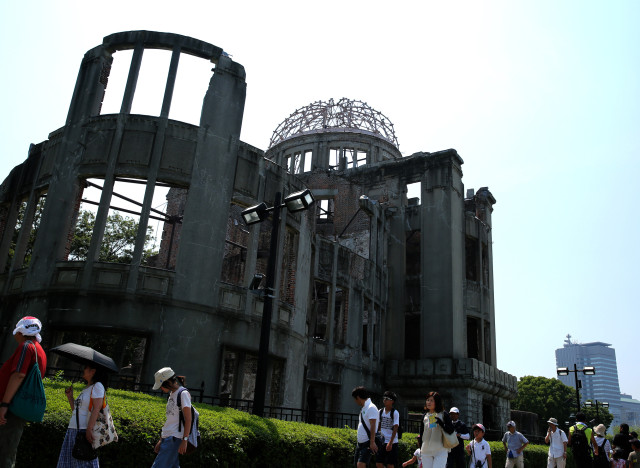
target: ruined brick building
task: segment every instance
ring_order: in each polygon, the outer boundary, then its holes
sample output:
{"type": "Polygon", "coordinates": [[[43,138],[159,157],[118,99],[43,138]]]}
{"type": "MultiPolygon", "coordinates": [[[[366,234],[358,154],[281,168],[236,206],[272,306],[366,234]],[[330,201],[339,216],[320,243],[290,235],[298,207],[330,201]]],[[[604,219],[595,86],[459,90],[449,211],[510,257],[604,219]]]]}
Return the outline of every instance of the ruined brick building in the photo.
{"type": "Polygon", "coordinates": [[[471,421],[481,420],[493,427],[509,417],[509,399],[515,395],[516,379],[496,368],[491,216],[495,199],[486,187],[465,192],[462,181],[462,160],[454,149],[401,156],[393,127],[387,118],[360,101],[317,102],[293,112],[275,131],[266,152],[239,141],[246,89],[244,68],[217,47],[182,35],[133,30],[105,37],[102,44],[88,51],[83,58],[65,126],[52,132],[47,140],[30,148],[28,159],[13,170],[0,187],[1,349],[5,357],[11,348],[10,329],[20,316],[31,313],[44,321],[46,346],[101,335],[116,360],[135,381],[152,382],[153,371],[168,364],[189,377],[191,385],[203,385],[205,394],[252,399],[263,297],[248,288],[255,274],[265,272],[271,232],[270,221],[246,227],[239,212],[264,200],[271,207],[276,192],[290,193],[310,187],[316,200],[311,210],[286,214],[281,221],[266,405],[326,411],[354,412],[350,389],[362,384],[381,394],[387,388],[399,393],[403,409],[421,410],[427,390],[438,390],[471,421]],[[144,186],[139,202],[139,228],[131,258],[125,263],[99,261],[107,219],[119,200],[113,185],[122,181],[144,186]],[[204,98],[199,126],[168,119],[173,87],[181,53],[212,62],[215,66],[204,98]],[[172,55],[160,116],[131,114],[131,103],[144,50],[169,49],[172,55]],[[133,53],[120,113],[100,114],[111,66],[119,51],[132,49],[133,53]],[[100,186],[100,196],[85,256],[69,255],[83,195],[88,186],[100,186]],[[144,256],[146,228],[154,217],[162,220],[165,229],[157,256],[144,256]],[[157,213],[151,206],[153,192],[169,186],[167,212],[157,213]],[[419,198],[407,198],[408,185],[419,184],[419,198]]]}

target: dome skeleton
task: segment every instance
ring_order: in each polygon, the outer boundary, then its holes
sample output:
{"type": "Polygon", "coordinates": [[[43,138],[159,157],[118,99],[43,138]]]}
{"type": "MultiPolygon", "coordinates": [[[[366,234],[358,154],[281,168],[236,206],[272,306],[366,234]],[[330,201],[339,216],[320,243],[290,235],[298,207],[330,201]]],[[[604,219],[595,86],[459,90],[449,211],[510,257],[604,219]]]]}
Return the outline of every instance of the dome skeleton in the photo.
{"type": "Polygon", "coordinates": [[[372,108],[366,103],[361,101],[342,98],[336,103],[332,98],[328,101],[317,101],[295,111],[277,127],[274,131],[269,144],[269,148],[293,136],[313,131],[323,131],[329,129],[351,129],[373,133],[387,140],[398,147],[398,141],[392,124],[389,119],[380,112],[372,108]]]}

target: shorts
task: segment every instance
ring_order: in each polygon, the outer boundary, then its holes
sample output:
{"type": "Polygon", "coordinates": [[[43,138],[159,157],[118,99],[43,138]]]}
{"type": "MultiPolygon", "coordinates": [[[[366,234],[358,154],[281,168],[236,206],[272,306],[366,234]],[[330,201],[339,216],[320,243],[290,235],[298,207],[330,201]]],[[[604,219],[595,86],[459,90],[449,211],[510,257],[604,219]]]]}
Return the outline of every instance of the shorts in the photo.
{"type": "Polygon", "coordinates": [[[389,451],[386,450],[387,444],[383,444],[379,449],[378,453],[376,455],[376,462],[381,463],[385,465],[397,465],[398,451],[398,444],[394,443],[391,450],[389,451]]]}
{"type": "Polygon", "coordinates": [[[360,462],[367,464],[369,463],[372,453],[370,447],[370,441],[361,443],[357,443],[354,455],[354,463],[356,464],[360,462]]]}

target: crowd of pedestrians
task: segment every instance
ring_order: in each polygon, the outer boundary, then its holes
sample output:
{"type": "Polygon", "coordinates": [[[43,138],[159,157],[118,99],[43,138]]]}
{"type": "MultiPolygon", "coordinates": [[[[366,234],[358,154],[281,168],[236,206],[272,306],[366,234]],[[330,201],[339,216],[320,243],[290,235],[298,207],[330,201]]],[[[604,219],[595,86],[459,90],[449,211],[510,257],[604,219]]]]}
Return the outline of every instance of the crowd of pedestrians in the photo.
{"type": "MultiPolygon", "coordinates": [[[[417,463],[420,468],[464,468],[466,451],[469,468],[492,468],[491,449],[484,437],[486,430],[482,423],[473,424],[471,432],[462,420],[457,406],[445,411],[443,399],[437,391],[426,394],[424,409],[419,428],[418,447],[411,458],[402,464],[403,468],[417,463]]],[[[47,357],[40,344],[42,325],[38,318],[27,316],[18,321],[13,332],[17,345],[13,353],[0,369],[0,468],[13,468],[20,439],[26,422],[16,403],[32,384],[33,374],[41,381],[46,372],[47,357]]],[[[628,424],[621,424],[619,433],[610,442],[606,437],[604,424],[591,428],[586,422],[586,416],[580,412],[576,414],[576,423],[569,428],[568,434],[559,428],[556,418],[549,418],[545,442],[549,445],[547,468],[565,468],[569,446],[577,468],[625,468],[640,467],[640,443],[635,433],[630,433],[628,424]]],[[[83,366],[82,377],[87,385],[75,398],[72,385],[64,390],[72,412],[58,459],[57,468],[99,468],[96,448],[104,443],[104,432],[96,431],[97,422],[103,423],[107,397],[108,369],[99,363],[90,361],[83,366]]],[[[353,399],[360,408],[354,463],[358,468],[366,468],[374,455],[377,468],[393,468],[398,466],[398,441],[402,434],[399,413],[395,406],[397,395],[390,391],[384,392],[380,410],[372,401],[365,387],[356,387],[352,392],[353,399]]],[[[198,443],[198,414],[191,404],[191,397],[184,385],[184,378],[178,375],[168,366],[155,372],[154,390],[160,389],[167,394],[166,419],[161,431],[161,436],[154,448],[156,455],[152,468],[179,468],[178,455],[188,453],[196,448],[198,443]]],[[[502,441],[506,455],[505,468],[524,468],[524,450],[530,442],[516,428],[516,422],[509,421],[502,441]]]]}
{"type": "MultiPolygon", "coordinates": [[[[415,464],[420,468],[492,468],[491,448],[484,438],[486,430],[482,423],[473,424],[471,432],[460,418],[460,411],[456,406],[445,412],[442,397],[436,392],[429,392],[427,396],[419,429],[418,446],[410,459],[402,463],[402,468],[415,464]],[[455,433],[456,443],[449,442],[455,433]]],[[[570,427],[568,434],[559,428],[557,419],[552,417],[547,422],[548,428],[544,440],[548,447],[547,468],[566,468],[567,448],[571,449],[576,468],[627,468],[640,467],[640,443],[635,433],[630,433],[628,424],[623,424],[611,443],[606,437],[606,426],[600,424],[592,428],[586,423],[586,416],[580,412],[576,414],[576,423],[570,427]]],[[[400,432],[398,414],[392,405],[398,400],[394,392],[386,391],[383,397],[384,410],[378,410],[365,387],[356,387],[351,394],[361,408],[358,427],[357,444],[354,455],[354,463],[357,468],[366,468],[374,455],[377,468],[389,468],[397,466],[397,436],[400,432]],[[383,419],[383,415],[393,415],[393,419],[383,419]]],[[[530,441],[518,431],[514,421],[508,421],[502,441],[506,456],[505,468],[524,468],[524,451],[530,441]]]]}

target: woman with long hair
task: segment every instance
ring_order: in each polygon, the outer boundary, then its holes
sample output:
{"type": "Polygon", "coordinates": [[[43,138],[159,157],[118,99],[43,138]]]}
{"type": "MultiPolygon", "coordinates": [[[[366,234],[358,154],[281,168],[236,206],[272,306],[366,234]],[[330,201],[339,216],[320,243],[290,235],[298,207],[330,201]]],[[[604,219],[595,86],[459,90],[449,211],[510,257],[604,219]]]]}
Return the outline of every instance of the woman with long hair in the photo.
{"type": "Polygon", "coordinates": [[[107,374],[105,370],[99,366],[85,365],[83,370],[82,379],[88,384],[74,400],[72,385],[64,390],[72,410],[72,414],[59,457],[57,468],[99,468],[98,458],[88,461],[79,460],[71,456],[78,432],[85,433],[86,440],[93,442],[92,430],[102,407],[108,385],[107,374]]]}
{"type": "Polygon", "coordinates": [[[444,409],[442,397],[436,392],[429,392],[426,397],[425,409],[426,411],[423,416],[423,423],[420,428],[421,444],[421,456],[423,468],[445,468],[450,449],[444,447],[443,442],[443,431],[451,435],[454,431],[454,427],[449,415],[444,409]]]}

